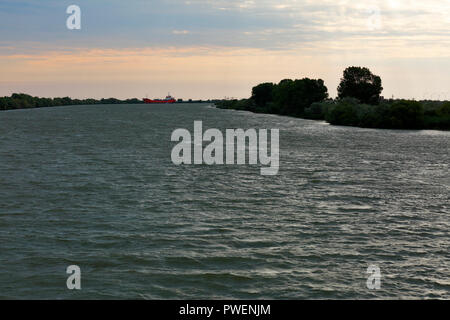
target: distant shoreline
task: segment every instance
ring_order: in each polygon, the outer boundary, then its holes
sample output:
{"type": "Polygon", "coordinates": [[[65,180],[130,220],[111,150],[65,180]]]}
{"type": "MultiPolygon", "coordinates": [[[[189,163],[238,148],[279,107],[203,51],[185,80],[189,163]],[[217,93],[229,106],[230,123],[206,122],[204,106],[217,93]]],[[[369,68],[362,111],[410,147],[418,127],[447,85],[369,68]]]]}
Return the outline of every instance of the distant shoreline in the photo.
{"type": "MultiPolygon", "coordinates": [[[[265,109],[257,108],[251,98],[238,100],[194,100],[190,99],[186,101],[180,99],[174,104],[185,103],[209,103],[216,108],[249,111],[255,113],[273,114],[311,120],[325,121],[332,125],[336,125],[365,128],[382,129],[419,130],[433,130],[450,131],[450,101],[438,101],[388,100],[384,101],[378,105],[372,105],[360,104],[357,100],[349,98],[341,99],[328,99],[321,102],[314,102],[307,107],[302,114],[292,114],[284,112],[279,112],[275,109],[265,109]]],[[[41,108],[46,107],[77,106],[102,105],[138,104],[145,105],[143,101],[136,98],[121,100],[113,98],[105,99],[72,99],[68,97],[60,98],[41,98],[28,95],[15,93],[8,97],[0,97],[0,111],[41,108]]]]}
{"type": "MultiPolygon", "coordinates": [[[[69,97],[57,98],[48,98],[34,97],[30,95],[21,93],[15,93],[8,97],[0,97],[0,111],[23,109],[29,109],[47,107],[73,106],[90,105],[130,104],[145,104],[145,102],[136,98],[122,100],[114,98],[100,99],[73,99],[69,97]]],[[[187,99],[189,100],[178,99],[176,103],[215,103],[221,100],[199,100],[187,99]]]]}

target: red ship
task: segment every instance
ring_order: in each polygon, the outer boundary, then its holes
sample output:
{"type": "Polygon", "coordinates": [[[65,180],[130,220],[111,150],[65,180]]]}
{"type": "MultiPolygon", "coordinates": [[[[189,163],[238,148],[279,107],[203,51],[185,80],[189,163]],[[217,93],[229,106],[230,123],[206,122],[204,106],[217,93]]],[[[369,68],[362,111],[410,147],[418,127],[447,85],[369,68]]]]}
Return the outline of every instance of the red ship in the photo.
{"type": "Polygon", "coordinates": [[[174,103],[176,102],[175,98],[173,98],[170,94],[164,99],[151,99],[145,98],[142,100],[146,103],[151,104],[169,104],[174,103]]]}

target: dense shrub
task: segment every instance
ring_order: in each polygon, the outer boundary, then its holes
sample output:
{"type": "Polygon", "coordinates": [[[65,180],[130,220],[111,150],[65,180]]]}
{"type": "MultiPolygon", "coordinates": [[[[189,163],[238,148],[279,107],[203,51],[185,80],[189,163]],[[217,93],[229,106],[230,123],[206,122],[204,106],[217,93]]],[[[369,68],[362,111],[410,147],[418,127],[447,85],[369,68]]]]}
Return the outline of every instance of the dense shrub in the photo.
{"type": "Polygon", "coordinates": [[[359,105],[358,100],[351,98],[344,98],[336,103],[335,105],[328,109],[325,115],[325,120],[331,124],[338,125],[355,126],[359,125],[358,113],[358,109],[359,105]]]}
{"type": "MultiPolygon", "coordinates": [[[[335,104],[329,106],[325,115],[325,120],[331,124],[337,125],[354,126],[369,128],[404,129],[420,129],[424,128],[433,129],[450,129],[450,116],[447,105],[445,104],[434,110],[428,108],[428,113],[426,116],[422,103],[415,101],[399,100],[388,103],[384,103],[378,106],[374,105],[359,104],[356,99],[346,98],[336,102],[335,104]]],[[[315,113],[318,119],[320,105],[316,105],[307,110],[311,113],[310,109],[316,108],[315,113]]]]}
{"type": "Polygon", "coordinates": [[[306,108],[305,109],[304,114],[305,118],[309,119],[320,120],[324,120],[325,116],[329,109],[333,107],[336,103],[332,100],[325,100],[327,101],[320,102],[316,102],[312,103],[310,107],[306,108]]]}
{"type": "Polygon", "coordinates": [[[401,100],[395,102],[390,106],[389,113],[388,125],[390,128],[403,129],[419,129],[423,128],[424,124],[424,108],[420,102],[414,101],[401,100]]]}
{"type": "Polygon", "coordinates": [[[450,116],[450,102],[448,101],[447,101],[440,106],[437,111],[437,114],[441,116],[450,116]]]}

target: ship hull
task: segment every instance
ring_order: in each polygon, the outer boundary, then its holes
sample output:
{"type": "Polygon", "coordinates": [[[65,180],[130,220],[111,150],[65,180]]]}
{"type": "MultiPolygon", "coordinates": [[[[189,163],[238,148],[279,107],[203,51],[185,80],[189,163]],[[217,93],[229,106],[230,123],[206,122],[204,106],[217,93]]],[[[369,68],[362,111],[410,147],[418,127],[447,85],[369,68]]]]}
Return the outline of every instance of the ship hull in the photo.
{"type": "Polygon", "coordinates": [[[167,100],[151,99],[143,98],[144,103],[149,104],[171,104],[176,102],[176,100],[174,99],[167,100]]]}

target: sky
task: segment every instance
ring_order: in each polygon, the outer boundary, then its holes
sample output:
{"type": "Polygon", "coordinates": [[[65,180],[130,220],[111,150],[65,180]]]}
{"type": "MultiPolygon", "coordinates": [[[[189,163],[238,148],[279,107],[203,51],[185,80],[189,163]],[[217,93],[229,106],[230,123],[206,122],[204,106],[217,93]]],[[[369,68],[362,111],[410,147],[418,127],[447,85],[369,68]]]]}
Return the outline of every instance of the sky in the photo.
{"type": "Polygon", "coordinates": [[[164,97],[169,92],[177,98],[205,99],[230,97],[243,98],[250,96],[252,87],[263,82],[278,82],[284,78],[298,79],[306,77],[324,80],[331,97],[336,96],[336,90],[344,69],[349,66],[366,66],[382,78],[385,97],[425,99],[450,99],[450,0],[411,1],[407,0],[242,0],[77,0],[0,0],[0,97],[17,91],[44,97],[67,96],[75,98],[99,98],[164,97]],[[69,5],[78,5],[81,10],[81,30],[69,30],[65,24],[69,15],[65,12],[69,5]]]}

